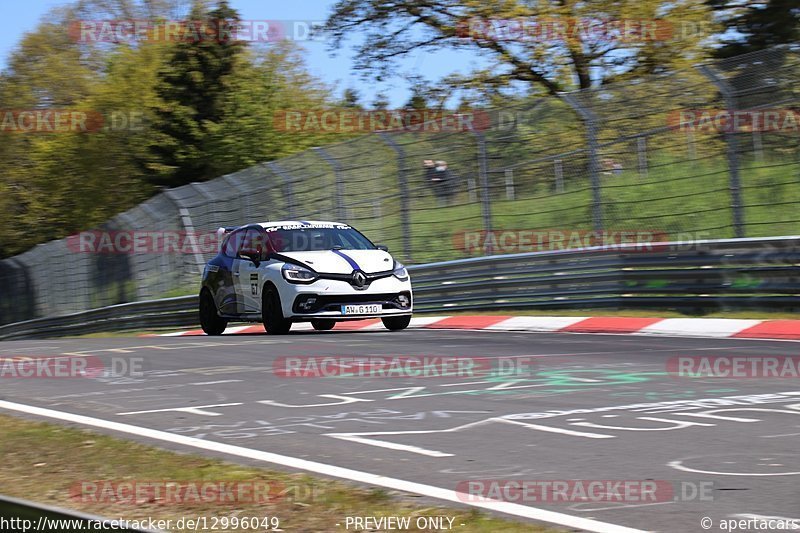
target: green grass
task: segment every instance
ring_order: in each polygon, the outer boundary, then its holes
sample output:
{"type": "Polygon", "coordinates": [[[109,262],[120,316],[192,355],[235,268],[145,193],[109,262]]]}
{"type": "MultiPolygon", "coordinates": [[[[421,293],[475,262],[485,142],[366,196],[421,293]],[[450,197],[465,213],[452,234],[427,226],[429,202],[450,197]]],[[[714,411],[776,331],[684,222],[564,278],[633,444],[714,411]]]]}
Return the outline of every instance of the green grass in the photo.
{"type": "MultiPolygon", "coordinates": [[[[469,508],[448,508],[422,502],[414,495],[377,488],[357,487],[349,483],[237,464],[190,454],[181,454],[83,430],[0,415],[0,454],[5,461],[0,473],[0,486],[4,495],[81,511],[113,519],[143,520],[149,517],[175,520],[185,517],[277,517],[283,530],[297,532],[336,531],[346,516],[405,516],[414,518],[420,516],[446,516],[455,518],[454,524],[465,524],[455,529],[466,533],[515,532],[554,533],[559,530],[497,518],[469,508]],[[234,502],[187,502],[177,503],[156,499],[136,503],[113,501],[89,501],[73,497],[73,485],[82,481],[106,482],[257,482],[288,489],[288,497],[271,499],[268,503],[234,502]]],[[[247,531],[229,528],[224,531],[247,531]]]]}
{"type": "MultiPolygon", "coordinates": [[[[710,157],[686,161],[667,155],[652,155],[648,175],[643,177],[634,169],[624,170],[621,175],[602,175],[603,224],[607,230],[650,231],[665,234],[673,239],[733,238],[734,234],[727,162],[721,153],[710,157]]],[[[517,199],[505,200],[503,187],[497,183],[491,205],[493,229],[546,229],[592,231],[592,192],[587,178],[569,181],[564,192],[555,194],[552,189],[552,180],[543,178],[528,183],[517,177],[517,199]]],[[[746,236],[751,237],[796,234],[800,228],[800,219],[796,207],[800,202],[800,162],[793,157],[776,156],[763,162],[744,160],[740,169],[746,236]]],[[[469,203],[467,192],[460,193],[450,205],[439,206],[430,191],[422,186],[411,198],[412,253],[410,262],[416,264],[462,258],[469,255],[455,246],[454,236],[466,231],[479,231],[484,228],[480,202],[469,203]]],[[[385,207],[381,219],[367,217],[352,222],[368,235],[379,235],[397,256],[408,261],[403,252],[399,214],[385,207]]],[[[502,180],[502,176],[492,176],[495,181],[502,180]]]]}

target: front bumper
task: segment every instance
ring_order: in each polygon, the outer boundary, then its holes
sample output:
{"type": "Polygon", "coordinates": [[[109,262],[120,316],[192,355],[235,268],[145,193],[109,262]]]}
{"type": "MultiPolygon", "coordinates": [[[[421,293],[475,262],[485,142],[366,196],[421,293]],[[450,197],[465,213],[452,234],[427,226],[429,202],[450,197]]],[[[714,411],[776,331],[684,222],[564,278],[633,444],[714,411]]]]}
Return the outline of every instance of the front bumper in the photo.
{"type": "Polygon", "coordinates": [[[344,320],[412,314],[413,308],[413,297],[410,280],[402,281],[392,277],[376,280],[364,290],[357,290],[345,282],[334,280],[320,280],[308,285],[292,285],[279,288],[284,316],[296,321],[310,320],[319,318],[344,320]],[[342,305],[380,304],[380,312],[365,314],[342,314],[342,305]]]}

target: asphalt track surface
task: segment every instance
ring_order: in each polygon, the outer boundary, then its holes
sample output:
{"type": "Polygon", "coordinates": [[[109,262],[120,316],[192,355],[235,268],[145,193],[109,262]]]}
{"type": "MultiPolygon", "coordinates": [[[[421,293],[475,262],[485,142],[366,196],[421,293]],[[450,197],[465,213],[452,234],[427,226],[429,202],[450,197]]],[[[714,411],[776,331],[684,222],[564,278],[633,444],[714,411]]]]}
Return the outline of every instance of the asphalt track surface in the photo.
{"type": "Polygon", "coordinates": [[[702,517],[710,517],[717,532],[721,520],[772,517],[800,519],[800,382],[796,379],[675,378],[667,373],[669,359],[676,356],[797,355],[800,343],[756,340],[670,338],[619,335],[408,330],[403,332],[299,332],[283,337],[252,335],[15,341],[0,343],[0,357],[73,355],[141,364],[144,374],[136,377],[101,376],[77,379],[0,379],[0,412],[57,418],[148,443],[278,468],[310,468],[318,473],[445,498],[467,480],[651,480],[670,484],[676,494],[656,502],[522,501],[494,508],[523,520],[541,519],[576,529],[603,531],[708,531],[700,527],[702,517]],[[536,364],[526,375],[465,377],[291,378],[275,374],[278,357],[356,356],[514,357],[536,364]],[[691,494],[698,486],[710,491],[701,497],[691,494]]]}

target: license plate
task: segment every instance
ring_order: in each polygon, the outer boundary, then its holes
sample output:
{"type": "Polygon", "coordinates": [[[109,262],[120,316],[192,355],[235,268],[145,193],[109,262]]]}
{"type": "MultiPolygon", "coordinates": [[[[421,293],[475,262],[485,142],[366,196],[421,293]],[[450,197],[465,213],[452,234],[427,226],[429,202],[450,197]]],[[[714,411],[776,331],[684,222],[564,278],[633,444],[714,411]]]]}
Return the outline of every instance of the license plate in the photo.
{"type": "Polygon", "coordinates": [[[363,304],[361,305],[342,305],[341,307],[343,315],[368,314],[379,314],[382,310],[382,304],[363,304]]]}

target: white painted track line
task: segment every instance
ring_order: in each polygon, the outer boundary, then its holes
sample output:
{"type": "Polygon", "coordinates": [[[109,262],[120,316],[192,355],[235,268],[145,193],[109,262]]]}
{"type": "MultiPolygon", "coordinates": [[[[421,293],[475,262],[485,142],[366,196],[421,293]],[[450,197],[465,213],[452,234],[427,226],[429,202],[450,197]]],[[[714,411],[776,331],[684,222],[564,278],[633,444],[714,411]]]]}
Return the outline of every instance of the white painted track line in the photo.
{"type": "Polygon", "coordinates": [[[560,330],[587,319],[587,317],[546,317],[521,316],[510,318],[483,329],[488,330],[513,331],[538,331],[547,332],[560,330]]]}
{"type": "Polygon", "coordinates": [[[479,502],[463,502],[456,491],[433,486],[286,456],[268,452],[199,439],[152,429],[75,414],[0,400],[0,409],[2,409],[94,427],[195,448],[271,463],[325,475],[416,494],[520,517],[598,533],[643,533],[643,531],[622,526],[508,502],[495,501],[479,502]]]}
{"type": "Polygon", "coordinates": [[[669,336],[678,335],[683,336],[716,337],[725,338],[763,322],[759,320],[733,319],[713,319],[669,318],[645,327],[632,334],[637,335],[664,335],[669,336]]]}

